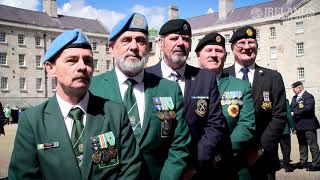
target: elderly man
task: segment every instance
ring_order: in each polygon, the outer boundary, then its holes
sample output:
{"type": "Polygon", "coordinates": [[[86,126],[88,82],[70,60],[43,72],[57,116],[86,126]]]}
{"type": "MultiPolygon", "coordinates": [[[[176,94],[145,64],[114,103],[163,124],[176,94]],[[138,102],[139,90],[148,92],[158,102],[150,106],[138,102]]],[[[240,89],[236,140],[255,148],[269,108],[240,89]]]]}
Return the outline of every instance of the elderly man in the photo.
{"type": "Polygon", "coordinates": [[[317,118],[315,115],[315,100],[312,94],[311,94],[304,89],[302,82],[298,81],[291,85],[293,91],[295,95],[293,96],[290,107],[291,107],[291,113],[296,124],[297,135],[299,146],[300,158],[300,162],[296,166],[299,168],[307,168],[308,171],[320,171],[320,157],[319,148],[317,140],[317,130],[319,127],[319,123],[317,118]],[[308,145],[311,151],[312,161],[311,166],[307,167],[308,155],[308,145]]]}
{"type": "Polygon", "coordinates": [[[43,103],[33,108],[28,109],[22,113],[17,131],[12,155],[9,167],[9,179],[81,179],[139,179],[139,172],[141,165],[135,139],[127,117],[125,108],[123,105],[92,95],[88,90],[91,78],[93,74],[93,57],[91,46],[87,38],[80,29],[75,29],[64,32],[54,40],[45,55],[44,63],[46,71],[51,77],[57,79],[56,94],[43,103]]]}
{"type": "Polygon", "coordinates": [[[261,67],[256,64],[255,61],[257,53],[258,44],[256,38],[256,30],[251,26],[245,26],[237,29],[233,34],[230,40],[231,46],[234,56],[235,64],[225,70],[229,74],[241,79],[248,81],[252,85],[256,124],[255,142],[257,147],[256,155],[261,156],[258,160],[251,168],[251,172],[252,178],[261,180],[266,179],[275,179],[275,172],[280,169],[280,164],[278,154],[278,144],[286,123],[286,98],[284,84],[281,75],[276,71],[261,67]]]}
{"type": "Polygon", "coordinates": [[[143,15],[138,13],[133,13],[122,20],[115,26],[109,36],[110,44],[110,50],[115,62],[115,67],[112,71],[104,73],[94,78],[91,87],[92,92],[99,96],[113,99],[118,102],[123,102],[126,106],[130,122],[136,138],[142,156],[143,162],[142,175],[144,179],[177,180],[181,178],[183,172],[187,165],[187,161],[189,154],[187,147],[190,141],[189,129],[183,117],[183,99],[181,91],[177,83],[169,81],[148,73],[144,72],[144,66],[149,52],[148,29],[147,21],[143,15]]]}
{"type": "Polygon", "coordinates": [[[163,55],[162,60],[156,65],[145,70],[167,79],[178,82],[184,96],[184,116],[190,128],[192,139],[192,144],[191,149],[196,172],[194,178],[195,179],[219,178],[220,174],[224,178],[231,173],[223,174],[223,162],[227,162],[231,155],[231,144],[228,130],[225,119],[222,113],[219,99],[219,95],[215,75],[211,72],[190,66],[185,63],[191,49],[191,28],[189,23],[183,19],[173,19],[165,23],[161,28],[159,33],[160,37],[159,42],[160,49],[163,55]],[[212,160],[216,160],[216,167],[212,167],[212,160]]]}
{"type": "Polygon", "coordinates": [[[221,102],[223,113],[227,120],[230,132],[230,136],[232,144],[233,160],[229,167],[234,167],[237,174],[237,179],[250,180],[250,174],[248,168],[248,163],[246,160],[246,153],[248,149],[249,143],[252,139],[255,128],[255,124],[254,109],[252,97],[252,90],[249,83],[245,81],[237,79],[234,77],[223,72],[223,69],[226,58],[225,39],[223,36],[218,33],[213,32],[208,34],[200,40],[195,50],[196,53],[201,66],[202,67],[217,74],[218,87],[221,98],[221,102]]]}

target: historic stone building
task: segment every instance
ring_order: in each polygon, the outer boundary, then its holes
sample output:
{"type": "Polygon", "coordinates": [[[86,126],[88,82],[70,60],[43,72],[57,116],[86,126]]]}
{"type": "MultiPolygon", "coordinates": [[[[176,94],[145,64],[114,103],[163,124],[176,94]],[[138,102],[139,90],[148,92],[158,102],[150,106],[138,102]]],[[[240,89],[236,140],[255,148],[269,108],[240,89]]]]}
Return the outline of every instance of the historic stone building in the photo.
{"type": "Polygon", "coordinates": [[[19,107],[32,106],[38,104],[48,97],[52,96],[55,91],[56,80],[48,77],[44,70],[43,63],[44,54],[51,43],[61,32],[70,29],[78,28],[82,29],[89,38],[93,47],[94,56],[95,74],[103,72],[112,68],[112,61],[108,52],[108,42],[107,38],[109,34],[109,30],[98,20],[80,18],[61,15],[57,15],[56,0],[43,0],[43,12],[40,12],[0,5],[0,100],[3,105],[8,104],[19,107]]]}
{"type": "MultiPolygon", "coordinates": [[[[233,0],[219,0],[219,12],[193,17],[187,19],[190,23],[192,27],[192,51],[189,56],[188,63],[194,66],[198,66],[198,62],[194,50],[198,42],[204,35],[213,31],[221,33],[228,41],[231,38],[233,31],[237,28],[244,25],[253,25],[258,31],[257,37],[259,45],[258,54],[256,61],[257,64],[271,69],[275,69],[282,74],[287,93],[287,98],[291,101],[293,94],[290,85],[298,80],[304,81],[305,89],[313,94],[316,100],[316,107],[318,118],[320,114],[320,79],[317,78],[320,71],[316,69],[320,68],[320,52],[316,46],[320,41],[320,0],[276,0],[250,6],[238,8],[233,8],[233,0]]],[[[229,44],[227,42],[226,47],[228,53],[226,67],[233,64],[233,55],[229,44]]],[[[152,65],[158,62],[160,53],[155,51],[155,55],[150,57],[148,65],[152,65]]],[[[168,13],[172,15],[178,13],[168,13]]],[[[177,8],[172,10],[177,11],[177,8]]]]}

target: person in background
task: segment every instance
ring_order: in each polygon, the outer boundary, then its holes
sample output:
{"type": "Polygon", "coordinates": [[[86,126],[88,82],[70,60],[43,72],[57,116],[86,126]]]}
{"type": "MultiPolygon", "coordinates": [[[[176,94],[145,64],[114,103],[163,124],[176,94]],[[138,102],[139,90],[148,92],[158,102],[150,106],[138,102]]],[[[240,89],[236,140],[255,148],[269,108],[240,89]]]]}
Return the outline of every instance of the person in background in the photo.
{"type": "Polygon", "coordinates": [[[2,134],[5,135],[4,126],[6,122],[6,117],[5,117],[2,105],[1,101],[0,104],[0,137],[2,134]]]}

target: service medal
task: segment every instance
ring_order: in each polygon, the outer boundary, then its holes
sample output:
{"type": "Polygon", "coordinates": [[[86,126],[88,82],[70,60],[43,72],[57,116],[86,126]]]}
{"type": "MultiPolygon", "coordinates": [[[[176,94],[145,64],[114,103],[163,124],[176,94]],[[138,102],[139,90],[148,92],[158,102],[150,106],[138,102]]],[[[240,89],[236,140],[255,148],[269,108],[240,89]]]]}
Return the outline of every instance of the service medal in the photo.
{"type": "Polygon", "coordinates": [[[171,118],[171,116],[170,116],[168,111],[164,111],[164,119],[166,120],[170,120],[171,118]]]}
{"type": "Polygon", "coordinates": [[[78,147],[79,152],[82,153],[84,149],[84,145],[83,144],[79,144],[78,147]]]}
{"type": "Polygon", "coordinates": [[[232,117],[234,117],[234,118],[238,116],[239,112],[239,106],[235,104],[230,104],[232,105],[229,105],[227,110],[229,115],[232,117]]]}
{"type": "Polygon", "coordinates": [[[110,161],[110,156],[107,150],[108,149],[103,149],[102,152],[101,156],[101,160],[106,163],[110,161]]]}
{"type": "Polygon", "coordinates": [[[101,153],[100,155],[99,151],[97,151],[92,155],[92,159],[93,163],[98,164],[101,162],[101,153]]]}
{"type": "Polygon", "coordinates": [[[169,111],[169,116],[170,114],[171,119],[175,119],[176,117],[176,113],[173,111],[169,111]]]}
{"type": "Polygon", "coordinates": [[[109,150],[109,155],[111,159],[114,159],[117,155],[117,149],[113,147],[110,147],[109,150]]]}
{"type": "Polygon", "coordinates": [[[303,103],[299,103],[298,106],[300,109],[304,108],[304,104],[303,103]]]}
{"type": "Polygon", "coordinates": [[[272,103],[269,101],[266,101],[262,102],[262,103],[261,107],[265,110],[270,110],[272,107],[272,103]]]}
{"type": "Polygon", "coordinates": [[[161,121],[164,120],[165,117],[163,112],[158,111],[157,114],[158,117],[161,121]]]}

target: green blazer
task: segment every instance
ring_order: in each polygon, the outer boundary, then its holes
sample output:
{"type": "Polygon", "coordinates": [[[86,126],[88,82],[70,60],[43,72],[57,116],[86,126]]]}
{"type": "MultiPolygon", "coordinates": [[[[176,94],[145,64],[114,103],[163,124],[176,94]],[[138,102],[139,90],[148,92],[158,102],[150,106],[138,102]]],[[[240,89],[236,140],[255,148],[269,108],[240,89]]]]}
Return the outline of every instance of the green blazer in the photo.
{"type": "Polygon", "coordinates": [[[286,99],[287,113],[287,121],[283,134],[290,134],[291,131],[289,130],[295,130],[295,124],[293,118],[291,114],[291,110],[289,101],[290,100],[286,99]]]}
{"type": "Polygon", "coordinates": [[[123,105],[90,94],[87,112],[87,118],[84,133],[84,157],[81,169],[79,167],[73,151],[69,135],[55,95],[43,103],[33,108],[28,109],[22,113],[15,138],[14,147],[9,167],[8,176],[11,180],[20,179],[26,180],[45,179],[51,180],[62,179],[70,180],[73,179],[81,180],[94,179],[139,179],[138,175],[141,168],[141,162],[139,159],[139,153],[136,149],[136,142],[123,105]],[[91,159],[94,152],[91,145],[90,138],[110,131],[114,134],[118,153],[119,163],[109,164],[101,169],[99,165],[94,164],[91,159]],[[44,149],[37,148],[38,144],[58,142],[58,146],[54,148],[44,149]]]}
{"type": "MultiPolygon", "coordinates": [[[[187,147],[190,143],[191,139],[186,121],[182,118],[183,110],[183,99],[181,91],[178,84],[145,72],[144,74],[145,102],[145,109],[143,126],[141,135],[136,137],[143,159],[143,163],[142,174],[144,179],[149,179],[176,180],[181,179],[183,172],[187,165],[187,160],[190,155],[187,147]],[[160,137],[161,126],[159,118],[157,116],[157,111],[153,104],[153,100],[152,97],[171,97],[174,103],[174,109],[176,113],[176,119],[172,121],[172,125],[170,138],[166,140],[160,137]]],[[[103,98],[109,98],[117,102],[122,102],[118,81],[116,75],[115,70],[107,72],[93,78],[90,88],[92,93],[103,98]]]]}
{"type": "Polygon", "coordinates": [[[255,121],[254,106],[252,96],[252,90],[249,83],[242,80],[237,79],[230,75],[222,73],[218,84],[219,92],[222,97],[222,107],[223,113],[227,120],[231,135],[230,136],[231,139],[233,152],[237,152],[243,150],[243,148],[247,146],[248,141],[249,141],[253,138],[253,134],[255,129],[255,121]],[[232,92],[238,92],[238,94],[243,94],[240,98],[240,104],[236,105],[239,109],[239,113],[232,114],[229,107],[230,105],[229,101],[224,100],[224,93],[227,98],[229,93],[231,96],[228,98],[233,101],[232,92]],[[228,113],[228,108],[229,108],[229,112],[228,113]]]}

